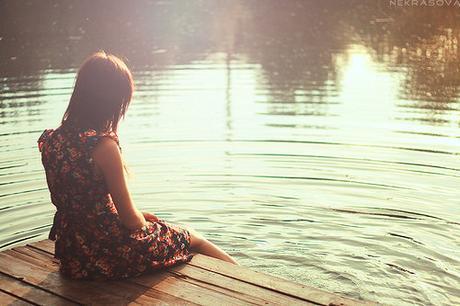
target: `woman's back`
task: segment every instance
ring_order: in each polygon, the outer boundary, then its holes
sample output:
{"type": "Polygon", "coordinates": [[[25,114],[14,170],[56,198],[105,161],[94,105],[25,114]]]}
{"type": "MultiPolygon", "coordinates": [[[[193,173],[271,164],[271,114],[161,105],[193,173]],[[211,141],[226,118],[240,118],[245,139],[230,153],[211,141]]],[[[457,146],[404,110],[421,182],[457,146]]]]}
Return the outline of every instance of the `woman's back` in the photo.
{"type": "Polygon", "coordinates": [[[56,240],[56,257],[60,259],[62,272],[72,278],[119,278],[137,275],[145,271],[171,265],[179,261],[187,261],[192,258],[189,252],[190,240],[188,231],[174,227],[161,220],[138,230],[130,230],[123,226],[104,180],[104,176],[99,172],[91,154],[102,138],[109,137],[118,144],[118,136],[113,132],[97,132],[92,129],[82,129],[67,123],[55,129],[46,129],[38,140],[52,201],[57,209],[49,239],[56,240]]]}
{"type": "Polygon", "coordinates": [[[106,133],[99,133],[92,129],[82,129],[69,124],[61,126],[55,130],[51,129],[45,130],[39,140],[40,151],[42,152],[42,162],[45,168],[51,195],[54,200],[53,203],[59,208],[67,209],[69,205],[74,208],[91,210],[97,208],[90,205],[83,204],[82,200],[101,201],[107,202],[108,191],[104,183],[104,178],[97,169],[91,157],[91,153],[101,137],[109,137],[118,143],[118,137],[114,132],[106,133]]]}

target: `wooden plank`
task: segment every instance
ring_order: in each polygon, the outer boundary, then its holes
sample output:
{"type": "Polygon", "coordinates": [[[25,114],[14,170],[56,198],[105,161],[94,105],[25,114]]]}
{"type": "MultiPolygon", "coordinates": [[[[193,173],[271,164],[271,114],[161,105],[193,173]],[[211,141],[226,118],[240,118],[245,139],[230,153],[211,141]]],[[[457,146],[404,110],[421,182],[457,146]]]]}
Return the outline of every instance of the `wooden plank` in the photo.
{"type": "MultiPolygon", "coordinates": [[[[22,259],[49,271],[55,271],[59,269],[59,262],[55,258],[47,257],[45,261],[40,255],[36,253],[41,251],[26,247],[16,247],[5,252],[11,254],[18,258],[22,259]]],[[[50,256],[51,255],[45,252],[46,256],[50,256]]]]}
{"type": "Polygon", "coordinates": [[[258,272],[210,257],[204,256],[194,256],[188,264],[198,267],[242,281],[292,296],[301,298],[311,303],[322,305],[375,305],[378,303],[374,303],[346,298],[324,291],[293,282],[285,279],[258,272]]]}
{"type": "Polygon", "coordinates": [[[17,306],[30,305],[34,305],[22,300],[21,300],[14,296],[0,290],[0,305],[13,305],[17,306]]]}
{"type": "Polygon", "coordinates": [[[166,293],[175,295],[192,303],[200,305],[257,305],[257,303],[246,300],[240,296],[228,294],[230,292],[222,292],[198,283],[193,283],[181,278],[168,273],[159,275],[155,273],[150,274],[145,274],[128,280],[128,281],[142,286],[146,288],[153,288],[166,293]]]}
{"type": "Polygon", "coordinates": [[[147,274],[134,278],[128,280],[128,281],[144,287],[148,289],[152,288],[171,294],[176,294],[180,297],[198,305],[252,305],[256,304],[243,300],[236,296],[227,295],[225,292],[220,292],[208,287],[197,284],[190,283],[178,277],[168,274],[157,274],[147,274]]]}
{"type": "Polygon", "coordinates": [[[54,241],[48,239],[44,239],[46,240],[43,240],[29,244],[26,245],[28,246],[40,249],[49,253],[50,254],[54,255],[55,249],[54,241]]]}
{"type": "MultiPolygon", "coordinates": [[[[65,306],[70,305],[79,305],[76,303],[65,299],[43,290],[11,277],[0,273],[0,288],[5,292],[16,296],[28,302],[37,304],[48,305],[61,305],[65,306]]],[[[0,305],[4,305],[2,302],[0,305]]]]}
{"type": "MultiPolygon", "coordinates": [[[[204,300],[206,304],[247,305],[239,296],[231,296],[220,293],[215,290],[187,282],[184,279],[177,277],[166,271],[160,273],[146,274],[144,277],[148,278],[149,285],[145,287],[145,281],[136,281],[136,278],[132,278],[122,283],[128,284],[131,283],[135,286],[143,289],[143,297],[149,298],[153,297],[162,298],[164,294],[176,297],[184,302],[201,304],[204,300]]],[[[53,269],[57,272],[57,266],[48,264],[51,258],[51,254],[42,252],[30,247],[19,247],[12,250],[17,258],[23,260],[27,261],[32,264],[46,267],[46,269],[53,269]]],[[[6,251],[7,253],[12,251],[6,251]]]]}
{"type": "Polygon", "coordinates": [[[248,298],[248,301],[254,302],[258,304],[263,304],[294,305],[314,305],[303,300],[276,292],[265,288],[241,281],[207,270],[197,267],[189,265],[183,265],[171,268],[170,267],[169,272],[189,280],[189,281],[211,286],[215,288],[225,288],[226,290],[230,289],[233,293],[233,294],[248,298]]]}
{"type": "MultiPolygon", "coordinates": [[[[122,282],[112,282],[80,281],[68,280],[62,277],[58,271],[51,271],[47,268],[41,267],[25,260],[21,254],[12,250],[8,250],[0,253],[0,271],[14,278],[20,279],[28,284],[36,286],[60,296],[85,304],[99,304],[122,305],[135,302],[138,304],[156,304],[165,300],[164,299],[152,298],[143,295],[146,290],[142,287],[122,282]]],[[[171,303],[175,302],[172,299],[171,303]]]]}

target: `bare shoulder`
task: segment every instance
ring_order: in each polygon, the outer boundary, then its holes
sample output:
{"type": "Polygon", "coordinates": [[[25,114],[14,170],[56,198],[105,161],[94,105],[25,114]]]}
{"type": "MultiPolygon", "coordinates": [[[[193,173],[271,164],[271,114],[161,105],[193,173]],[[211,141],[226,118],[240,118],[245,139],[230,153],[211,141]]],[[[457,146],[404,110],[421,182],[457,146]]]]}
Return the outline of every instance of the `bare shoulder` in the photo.
{"type": "Polygon", "coordinates": [[[118,145],[115,140],[109,137],[102,137],[98,143],[95,147],[91,155],[98,165],[102,166],[109,163],[117,163],[120,159],[120,151],[118,145]]]}

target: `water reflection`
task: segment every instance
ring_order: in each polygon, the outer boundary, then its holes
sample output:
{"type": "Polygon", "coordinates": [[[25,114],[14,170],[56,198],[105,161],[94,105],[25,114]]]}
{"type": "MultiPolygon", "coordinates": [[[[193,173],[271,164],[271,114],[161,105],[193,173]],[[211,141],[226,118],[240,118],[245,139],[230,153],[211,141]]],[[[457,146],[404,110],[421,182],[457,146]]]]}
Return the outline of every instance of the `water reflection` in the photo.
{"type": "Polygon", "coordinates": [[[455,10],[390,9],[381,2],[285,1],[138,1],[110,6],[99,1],[0,1],[0,244],[2,248],[46,237],[53,215],[35,142],[42,129],[57,126],[72,90],[76,67],[87,54],[100,48],[125,56],[134,70],[137,92],[120,134],[124,154],[133,174],[131,185],[136,204],[172,221],[189,223],[251,267],[341,293],[391,304],[458,304],[460,273],[458,194],[459,170],[458,40],[460,27],[455,10]]]}
{"type": "Polygon", "coordinates": [[[385,21],[385,31],[365,38],[366,45],[375,51],[377,60],[384,62],[396,70],[404,69],[404,81],[400,88],[400,107],[410,108],[410,117],[402,117],[401,120],[414,120],[428,123],[432,125],[443,125],[447,126],[458,125],[458,115],[452,116],[458,109],[458,86],[460,82],[459,72],[458,41],[459,33],[457,13],[447,10],[440,9],[429,12],[418,10],[404,10],[392,18],[385,21]],[[424,20],[423,24],[420,20],[424,20]]]}

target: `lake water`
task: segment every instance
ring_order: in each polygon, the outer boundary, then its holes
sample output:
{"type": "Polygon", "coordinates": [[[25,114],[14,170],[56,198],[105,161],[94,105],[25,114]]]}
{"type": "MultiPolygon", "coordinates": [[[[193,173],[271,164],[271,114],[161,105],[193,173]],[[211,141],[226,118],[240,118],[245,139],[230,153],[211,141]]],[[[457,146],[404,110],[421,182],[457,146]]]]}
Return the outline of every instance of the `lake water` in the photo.
{"type": "Polygon", "coordinates": [[[1,1],[0,11],[0,250],[47,237],[54,212],[35,140],[45,128],[57,128],[70,96],[77,67],[89,53],[101,49],[124,56],[133,70],[137,92],[119,132],[124,157],[131,172],[130,185],[135,204],[171,222],[189,224],[234,256],[240,263],[251,268],[344,295],[395,305],[428,304],[447,305],[460,304],[460,53],[460,8],[440,7],[391,7],[389,1],[229,1],[140,1],[110,5],[92,1],[1,1]]]}

